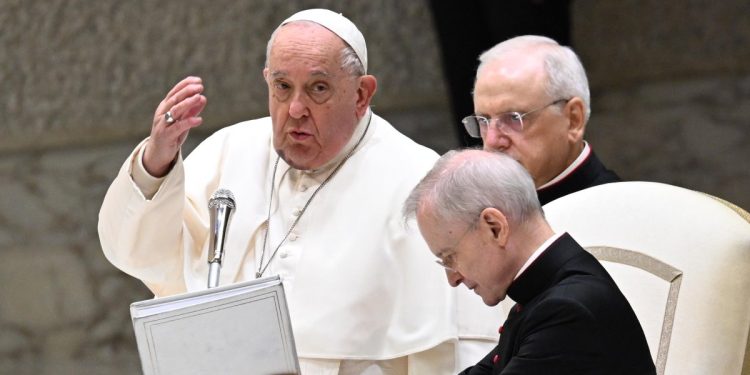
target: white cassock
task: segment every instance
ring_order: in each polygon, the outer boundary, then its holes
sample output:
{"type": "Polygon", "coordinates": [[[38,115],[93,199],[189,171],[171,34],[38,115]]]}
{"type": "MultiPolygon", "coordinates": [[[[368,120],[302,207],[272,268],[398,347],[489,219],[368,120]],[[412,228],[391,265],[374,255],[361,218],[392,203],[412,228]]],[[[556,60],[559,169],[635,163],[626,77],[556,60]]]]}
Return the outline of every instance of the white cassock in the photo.
{"type": "Polygon", "coordinates": [[[236,206],[226,235],[226,252],[220,277],[221,286],[254,278],[259,268],[265,268],[263,276],[281,275],[284,282],[301,367],[304,374],[448,374],[476,362],[494,347],[498,325],[505,318],[499,309],[486,308],[477,296],[469,296],[466,288],[450,288],[414,224],[405,228],[400,209],[409,192],[434,164],[437,154],[402,135],[387,122],[368,110],[349,142],[332,162],[314,171],[299,171],[279,160],[276,172],[267,244],[263,249],[273,172],[278,157],[272,146],[271,118],[248,121],[221,129],[198,146],[183,163],[180,156],[168,175],[159,180],[147,175],[141,163],[143,143],[129,156],[108,191],[100,211],[99,234],[105,256],[121,270],[142,280],[158,297],[207,288],[208,216],[207,200],[217,188],[227,188],[235,195],[236,206]],[[317,190],[363,135],[362,141],[327,184],[317,190]],[[289,228],[299,216],[299,221],[290,233],[289,228]],[[317,189],[306,210],[302,209],[317,189]]]}

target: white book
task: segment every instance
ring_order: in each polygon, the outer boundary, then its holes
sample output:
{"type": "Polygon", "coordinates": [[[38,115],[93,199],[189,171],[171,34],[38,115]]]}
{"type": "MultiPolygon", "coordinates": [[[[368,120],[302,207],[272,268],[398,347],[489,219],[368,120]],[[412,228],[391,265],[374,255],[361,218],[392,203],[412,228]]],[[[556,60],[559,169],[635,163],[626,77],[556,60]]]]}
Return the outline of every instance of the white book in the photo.
{"type": "Polygon", "coordinates": [[[194,292],[133,303],[130,310],[144,375],[203,374],[300,374],[299,365],[283,286],[278,275],[261,279],[194,292]]]}

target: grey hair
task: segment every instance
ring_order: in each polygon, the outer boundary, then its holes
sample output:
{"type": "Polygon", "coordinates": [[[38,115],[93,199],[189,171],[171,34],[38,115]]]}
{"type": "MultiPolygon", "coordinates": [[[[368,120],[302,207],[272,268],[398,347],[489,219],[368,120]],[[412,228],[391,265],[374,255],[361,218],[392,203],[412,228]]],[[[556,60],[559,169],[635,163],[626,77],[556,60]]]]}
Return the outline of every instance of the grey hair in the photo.
{"type": "MultiPolygon", "coordinates": [[[[365,74],[365,69],[360,59],[352,47],[345,41],[342,39],[344,46],[340,53],[340,60],[342,69],[353,76],[358,77],[365,74]]],[[[325,27],[311,21],[300,20],[298,21],[293,21],[280,26],[276,28],[267,42],[266,55],[264,65],[267,69],[273,43],[278,32],[283,26],[294,23],[301,23],[319,26],[320,27],[325,27]]]]}
{"type": "Polygon", "coordinates": [[[585,70],[579,58],[571,48],[559,45],[555,40],[546,37],[531,35],[512,38],[500,43],[481,54],[479,58],[480,63],[477,70],[477,75],[489,63],[509,53],[534,49],[532,53],[540,53],[543,57],[547,81],[544,89],[550,100],[569,99],[573,97],[579,97],[583,100],[586,110],[585,119],[587,123],[591,113],[589,86],[585,70]]]}
{"type": "Polygon", "coordinates": [[[485,208],[496,208],[508,218],[509,222],[520,225],[536,215],[543,215],[532,178],[523,166],[515,160],[504,154],[473,149],[446,152],[412,191],[404,203],[402,214],[406,220],[416,215],[418,211],[427,206],[433,209],[433,214],[445,220],[452,220],[474,227],[480,214],[485,208]]]}

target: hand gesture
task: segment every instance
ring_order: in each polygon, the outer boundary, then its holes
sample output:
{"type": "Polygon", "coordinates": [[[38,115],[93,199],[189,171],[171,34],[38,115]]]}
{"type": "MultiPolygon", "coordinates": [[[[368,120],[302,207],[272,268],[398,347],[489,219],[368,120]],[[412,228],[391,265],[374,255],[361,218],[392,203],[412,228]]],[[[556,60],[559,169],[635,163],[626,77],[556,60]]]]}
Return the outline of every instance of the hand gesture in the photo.
{"type": "Polygon", "coordinates": [[[160,103],[155,112],[150,135],[143,157],[143,164],[148,173],[156,177],[161,177],[167,174],[171,168],[172,164],[187,136],[190,129],[201,125],[203,119],[199,116],[207,104],[207,99],[202,93],[204,88],[200,77],[187,77],[174,86],[160,103]]]}

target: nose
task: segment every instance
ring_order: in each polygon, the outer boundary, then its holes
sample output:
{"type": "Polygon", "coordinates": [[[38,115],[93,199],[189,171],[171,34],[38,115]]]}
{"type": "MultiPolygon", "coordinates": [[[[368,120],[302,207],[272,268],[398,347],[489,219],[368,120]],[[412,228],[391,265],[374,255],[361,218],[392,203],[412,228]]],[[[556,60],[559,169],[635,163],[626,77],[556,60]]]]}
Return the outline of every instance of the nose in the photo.
{"type": "Polygon", "coordinates": [[[485,150],[502,152],[509,148],[511,144],[511,140],[505,132],[501,130],[494,124],[488,126],[483,138],[483,146],[485,150]]]}
{"type": "Polygon", "coordinates": [[[459,272],[453,270],[449,270],[447,269],[445,270],[447,279],[449,283],[452,287],[456,287],[460,285],[464,278],[459,272]]]}
{"type": "Polygon", "coordinates": [[[295,119],[299,119],[309,114],[309,109],[307,104],[303,93],[298,93],[292,97],[289,107],[289,116],[295,119]]]}

